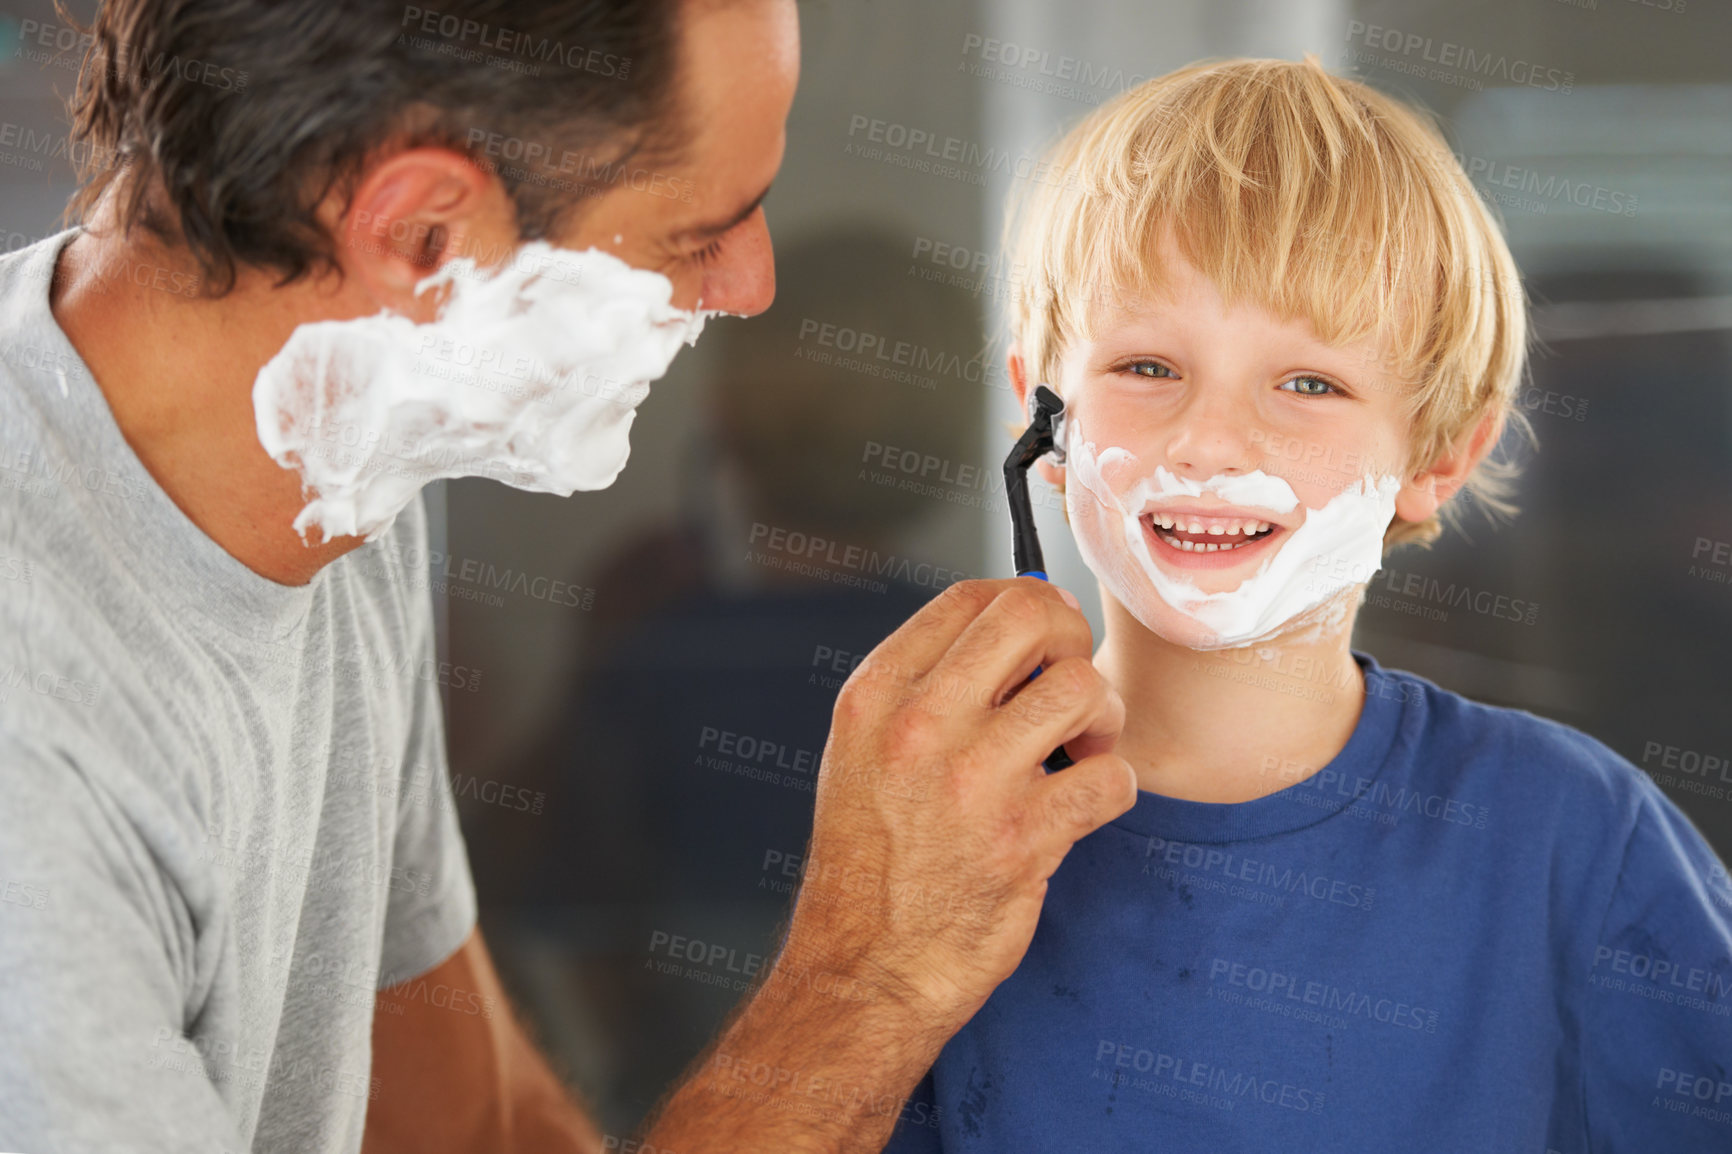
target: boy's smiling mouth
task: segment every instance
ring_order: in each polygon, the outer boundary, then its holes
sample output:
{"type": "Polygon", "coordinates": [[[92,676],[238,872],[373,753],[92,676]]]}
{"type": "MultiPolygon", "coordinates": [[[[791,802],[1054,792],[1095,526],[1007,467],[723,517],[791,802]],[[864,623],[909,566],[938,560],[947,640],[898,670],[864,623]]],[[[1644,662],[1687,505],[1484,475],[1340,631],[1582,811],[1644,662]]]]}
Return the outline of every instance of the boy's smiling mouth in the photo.
{"type": "Polygon", "coordinates": [[[1194,650],[1217,650],[1259,643],[1376,572],[1381,562],[1384,537],[1394,516],[1400,477],[1368,472],[1317,507],[1306,506],[1284,478],[1261,471],[1218,472],[1205,478],[1180,477],[1158,464],[1151,474],[1130,449],[1114,445],[1098,448],[1074,417],[1067,426],[1067,508],[1083,559],[1127,610],[1151,631],[1194,650]],[[1171,609],[1189,621],[1176,626],[1165,615],[1171,609]],[[1233,588],[1206,590],[1203,586],[1229,585],[1233,588]]]}
{"type": "Polygon", "coordinates": [[[1185,568],[1221,568],[1264,555],[1268,550],[1268,543],[1286,530],[1279,523],[1251,514],[1229,509],[1213,509],[1187,504],[1145,511],[1140,519],[1153,552],[1167,562],[1185,568]]]}

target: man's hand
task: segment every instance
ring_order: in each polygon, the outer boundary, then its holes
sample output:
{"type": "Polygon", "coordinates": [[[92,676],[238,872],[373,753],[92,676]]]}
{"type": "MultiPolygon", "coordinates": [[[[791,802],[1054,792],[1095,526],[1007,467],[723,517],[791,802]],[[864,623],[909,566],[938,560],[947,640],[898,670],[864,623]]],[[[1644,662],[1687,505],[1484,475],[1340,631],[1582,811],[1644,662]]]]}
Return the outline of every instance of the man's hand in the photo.
{"type": "Polygon", "coordinates": [[[962,583],[951,587],[869,656],[841,690],[821,771],[812,843],[783,959],[839,971],[908,1004],[949,1033],[961,1027],[1019,963],[1033,935],[1048,880],[1075,841],[1127,810],[1136,800],[1135,776],[1126,762],[1111,752],[1124,722],[1124,704],[1092,665],[1088,623],[1057,588],[1036,579],[962,583]],[[1077,764],[1048,776],[1040,763],[1061,742],[1077,764]]]}
{"type": "Polygon", "coordinates": [[[878,1151],[887,1140],[904,1099],[943,1046],[1019,963],[1033,935],[1048,881],[1073,843],[1134,805],[1137,784],[1128,763],[1111,752],[1123,724],[1124,704],[1093,667],[1087,620],[1057,587],[1028,579],[963,582],[948,589],[870,654],[842,688],[818,780],[814,833],[786,944],[761,988],[665,1106],[647,1141],[656,1148],[686,1154],[758,1151],[878,1151]],[[1077,764],[1048,776],[1040,764],[1061,743],[1077,764]]]}

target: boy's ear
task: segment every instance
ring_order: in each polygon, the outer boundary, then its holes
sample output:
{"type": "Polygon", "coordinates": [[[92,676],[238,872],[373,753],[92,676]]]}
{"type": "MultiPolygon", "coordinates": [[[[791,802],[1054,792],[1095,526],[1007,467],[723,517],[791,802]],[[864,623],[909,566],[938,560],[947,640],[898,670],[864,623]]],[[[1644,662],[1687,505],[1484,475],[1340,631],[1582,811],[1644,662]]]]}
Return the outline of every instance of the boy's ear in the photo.
{"type": "MultiPolygon", "coordinates": [[[[1019,344],[1012,342],[1007,357],[1007,371],[1022,418],[1017,423],[1015,435],[1019,435],[1028,424],[1028,398],[1032,387],[1028,377],[1026,363],[1022,356],[1019,344]]],[[[1062,491],[1064,482],[1063,471],[1051,463],[1049,459],[1044,458],[1036,463],[1035,468],[1042,480],[1062,491]]]]}
{"type": "Polygon", "coordinates": [[[1487,412],[1472,429],[1465,433],[1432,464],[1407,479],[1397,498],[1396,510],[1398,518],[1413,523],[1424,522],[1436,514],[1441,507],[1462,488],[1468,477],[1498,441],[1503,425],[1501,414],[1487,412]]]}
{"type": "Polygon", "coordinates": [[[1028,383],[1025,363],[1021,353],[1019,344],[1012,342],[1007,355],[1007,372],[1012,385],[1019,410],[1026,416],[1027,410],[1028,383]]]}

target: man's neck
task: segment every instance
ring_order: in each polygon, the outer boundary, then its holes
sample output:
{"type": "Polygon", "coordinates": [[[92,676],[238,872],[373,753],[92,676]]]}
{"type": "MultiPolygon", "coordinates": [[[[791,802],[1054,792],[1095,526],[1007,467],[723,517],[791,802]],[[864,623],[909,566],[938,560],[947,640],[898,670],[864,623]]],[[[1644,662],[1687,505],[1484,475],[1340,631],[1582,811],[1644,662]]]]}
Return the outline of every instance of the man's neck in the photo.
{"type": "Polygon", "coordinates": [[[1339,628],[1305,640],[1282,640],[1248,649],[1199,652],[1175,645],[1148,631],[1109,596],[1104,597],[1108,636],[1094,662],[1127,703],[1127,722],[1117,750],[1135,769],[1141,789],[1170,797],[1203,802],[1243,802],[1277,792],[1314,773],[1341,751],[1357,726],[1363,702],[1363,677],[1349,649],[1351,615],[1339,628]]]}
{"type": "Polygon", "coordinates": [[[49,298],[53,315],[102,390],[120,430],[151,476],[195,525],[231,555],[258,574],[285,585],[305,585],[324,566],[362,543],[361,537],[342,537],[323,544],[304,543],[291,524],[305,503],[298,476],[272,461],[258,440],[251,396],[255,376],[301,322],[376,312],[354,291],[329,278],[275,288],[269,276],[245,269],[231,294],[208,300],[186,287],[200,283],[196,265],[185,252],[166,248],[139,229],[128,237],[98,221],[95,229],[82,232],[61,250],[49,298]]]}

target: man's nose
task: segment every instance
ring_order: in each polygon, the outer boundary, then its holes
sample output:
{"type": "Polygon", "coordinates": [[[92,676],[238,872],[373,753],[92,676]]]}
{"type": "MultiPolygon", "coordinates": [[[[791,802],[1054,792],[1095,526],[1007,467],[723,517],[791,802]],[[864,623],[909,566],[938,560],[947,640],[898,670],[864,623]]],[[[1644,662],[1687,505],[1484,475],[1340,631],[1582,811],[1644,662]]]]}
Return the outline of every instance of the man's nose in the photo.
{"type": "Polygon", "coordinates": [[[746,316],[760,314],[770,306],[776,293],[772,243],[763,210],[759,209],[731,235],[722,259],[704,272],[701,307],[746,316]]]}

